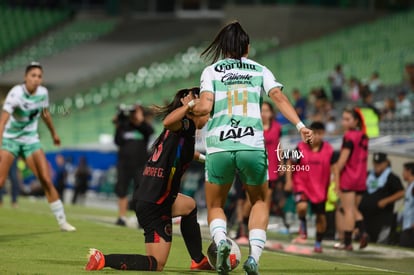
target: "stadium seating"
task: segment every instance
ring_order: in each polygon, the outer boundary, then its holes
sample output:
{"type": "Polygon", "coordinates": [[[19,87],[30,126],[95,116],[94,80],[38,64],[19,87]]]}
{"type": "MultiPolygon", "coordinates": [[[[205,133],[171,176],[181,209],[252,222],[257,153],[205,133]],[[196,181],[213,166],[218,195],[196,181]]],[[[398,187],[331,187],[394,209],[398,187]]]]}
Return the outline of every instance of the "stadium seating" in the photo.
{"type": "Polygon", "coordinates": [[[33,45],[26,47],[20,52],[3,61],[0,67],[0,75],[5,72],[21,67],[33,60],[38,60],[44,57],[53,55],[83,42],[92,40],[109,32],[115,27],[116,21],[114,20],[104,20],[106,21],[90,19],[86,19],[84,20],[77,20],[67,24],[62,29],[52,32],[42,39],[33,45]]]}
{"type": "MultiPolygon", "coordinates": [[[[253,41],[251,56],[271,69],[279,80],[283,82],[288,93],[295,87],[306,93],[313,87],[328,86],[327,77],[337,63],[342,63],[347,76],[355,75],[359,78],[367,77],[374,71],[378,71],[384,84],[400,83],[405,62],[414,60],[414,38],[411,34],[411,27],[414,22],[414,11],[391,16],[366,24],[345,29],[312,41],[284,49],[277,49],[277,40],[271,39],[260,41],[253,41]]],[[[199,58],[201,48],[191,47],[184,52],[176,54],[173,58],[164,62],[154,63],[147,67],[138,68],[136,72],[130,72],[123,76],[86,91],[80,92],[74,97],[68,97],[64,101],[55,103],[52,108],[68,110],[69,115],[65,117],[66,123],[62,128],[62,132],[68,132],[66,144],[76,144],[82,142],[96,142],[100,133],[112,133],[113,129],[107,128],[116,110],[116,106],[120,103],[132,103],[139,101],[145,105],[152,104],[162,104],[165,99],[169,99],[180,88],[198,85],[200,72],[205,65],[199,58]],[[70,123],[76,124],[77,131],[71,131],[70,123]]]]}
{"type": "Polygon", "coordinates": [[[0,36],[0,56],[4,55],[14,48],[19,46],[23,43],[53,27],[60,22],[63,22],[70,14],[68,10],[25,9],[16,7],[16,8],[7,7],[7,6],[0,5],[0,23],[1,27],[0,36]]]}
{"type": "Polygon", "coordinates": [[[369,77],[373,71],[378,71],[384,84],[393,84],[401,81],[405,63],[414,60],[414,38],[411,34],[411,27],[414,22],[414,11],[394,15],[369,23],[345,29],[313,41],[285,49],[275,51],[259,57],[258,60],[267,65],[286,86],[289,91],[295,87],[306,93],[310,88],[318,86],[328,86],[327,77],[337,63],[343,63],[346,76],[355,76],[361,79],[369,77]]]}

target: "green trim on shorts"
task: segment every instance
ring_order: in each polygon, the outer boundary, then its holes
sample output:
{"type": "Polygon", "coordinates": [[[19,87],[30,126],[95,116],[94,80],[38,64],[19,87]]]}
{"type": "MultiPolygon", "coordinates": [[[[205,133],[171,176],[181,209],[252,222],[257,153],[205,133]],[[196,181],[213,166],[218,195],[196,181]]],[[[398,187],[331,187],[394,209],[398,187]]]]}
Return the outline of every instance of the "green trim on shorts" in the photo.
{"type": "Polygon", "coordinates": [[[258,150],[241,150],[239,151],[228,151],[212,153],[207,155],[205,164],[206,174],[206,180],[211,183],[222,185],[232,183],[234,179],[236,168],[239,172],[239,175],[242,182],[248,185],[261,185],[267,182],[268,167],[266,151],[258,150]]]}
{"type": "Polygon", "coordinates": [[[26,159],[36,151],[42,149],[42,146],[40,142],[37,142],[30,144],[21,143],[14,140],[13,139],[3,138],[2,143],[1,149],[5,150],[9,152],[15,156],[16,158],[20,156],[26,159]]]}

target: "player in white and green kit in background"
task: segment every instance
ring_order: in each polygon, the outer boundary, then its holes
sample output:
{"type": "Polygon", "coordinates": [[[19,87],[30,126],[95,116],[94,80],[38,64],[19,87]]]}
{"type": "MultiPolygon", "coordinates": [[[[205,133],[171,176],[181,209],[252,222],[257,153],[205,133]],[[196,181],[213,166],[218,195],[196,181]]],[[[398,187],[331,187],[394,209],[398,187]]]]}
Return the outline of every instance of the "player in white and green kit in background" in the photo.
{"type": "Polygon", "coordinates": [[[49,107],[48,91],[45,87],[41,86],[42,82],[43,69],[38,62],[33,62],[26,67],[24,83],[13,87],[9,92],[4,103],[0,119],[0,189],[4,184],[9,170],[15,158],[20,156],[24,158],[27,164],[34,174],[39,180],[44,190],[52,211],[55,216],[62,231],[76,231],[76,228],[71,225],[67,222],[62,202],[52,182],[50,175],[49,166],[46,158],[41,146],[38,133],[38,121],[40,116],[47,126],[52,136],[53,141],[55,145],[60,145],[60,139],[54,128],[50,114],[47,108],[49,107]]]}
{"type": "Polygon", "coordinates": [[[268,188],[267,177],[267,159],[264,143],[263,128],[260,111],[262,99],[262,91],[271,98],[283,115],[296,126],[303,140],[307,142],[312,142],[312,131],[301,122],[294,109],[282,91],[283,85],[277,81],[271,72],[265,67],[247,58],[249,49],[249,37],[238,22],[234,22],[224,27],[218,34],[215,39],[202,54],[211,59],[213,64],[204,69],[201,77],[200,92],[200,101],[192,111],[197,115],[212,114],[207,126],[206,143],[207,147],[206,166],[206,182],[205,187],[208,212],[208,219],[211,235],[218,248],[216,269],[219,274],[227,274],[230,270],[228,256],[230,252],[230,244],[226,241],[227,229],[226,217],[223,208],[236,171],[237,169],[252,204],[249,221],[249,232],[250,254],[243,267],[247,275],[258,274],[258,262],[264,247],[269,215],[269,210],[265,200],[268,188]]]}

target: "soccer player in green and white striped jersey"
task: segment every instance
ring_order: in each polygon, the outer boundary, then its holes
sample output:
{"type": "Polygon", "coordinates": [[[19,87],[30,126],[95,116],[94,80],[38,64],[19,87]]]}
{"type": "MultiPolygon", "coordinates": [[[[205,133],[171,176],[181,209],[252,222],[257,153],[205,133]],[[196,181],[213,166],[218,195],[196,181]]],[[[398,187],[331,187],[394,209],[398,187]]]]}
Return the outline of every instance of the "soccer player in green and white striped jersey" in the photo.
{"type": "Polygon", "coordinates": [[[2,112],[0,118],[0,187],[3,186],[8,174],[9,169],[15,158],[20,156],[24,158],[27,164],[39,180],[45,192],[46,197],[62,231],[74,231],[77,229],[69,224],[66,220],[63,204],[51,180],[49,168],[46,158],[41,146],[38,134],[38,121],[40,116],[46,124],[52,136],[55,145],[60,145],[60,139],[54,128],[48,108],[49,104],[48,91],[45,87],[41,86],[42,82],[43,69],[38,62],[33,62],[26,67],[24,83],[13,87],[9,92],[4,103],[2,112]]]}
{"type": "Polygon", "coordinates": [[[247,58],[249,49],[249,37],[238,22],[233,22],[224,27],[218,34],[215,39],[202,54],[208,58],[212,59],[213,64],[205,68],[201,76],[200,93],[200,101],[192,111],[197,115],[212,114],[207,126],[206,182],[205,186],[210,232],[218,248],[216,268],[219,274],[227,274],[230,270],[228,256],[230,252],[230,246],[226,240],[226,218],[223,207],[237,169],[252,204],[249,222],[249,232],[250,254],[243,267],[247,275],[258,274],[258,261],[265,245],[269,211],[265,199],[268,187],[267,180],[267,159],[264,145],[263,128],[260,111],[262,99],[262,90],[269,96],[286,118],[296,126],[303,140],[307,142],[312,142],[312,131],[302,123],[286,96],[282,92],[283,85],[276,81],[272,73],[264,66],[247,58]]]}

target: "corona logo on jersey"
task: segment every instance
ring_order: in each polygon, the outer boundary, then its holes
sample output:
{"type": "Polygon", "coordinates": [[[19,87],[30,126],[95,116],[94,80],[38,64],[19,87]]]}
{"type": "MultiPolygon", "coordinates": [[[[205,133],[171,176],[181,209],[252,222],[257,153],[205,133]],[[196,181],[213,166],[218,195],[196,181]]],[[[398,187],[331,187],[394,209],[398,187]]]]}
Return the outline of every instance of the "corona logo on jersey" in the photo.
{"type": "MultiPolygon", "coordinates": [[[[236,242],[229,238],[227,238],[227,242],[231,245],[231,249],[230,251],[229,258],[231,270],[234,270],[239,264],[241,260],[241,254],[240,249],[236,242]]],[[[214,241],[209,245],[207,252],[207,255],[208,261],[211,267],[215,269],[216,268],[217,252],[217,247],[214,241]]]]}
{"type": "Polygon", "coordinates": [[[257,71],[256,66],[257,65],[240,62],[236,62],[234,63],[228,63],[226,64],[220,63],[215,66],[214,69],[217,72],[224,73],[228,70],[231,70],[236,68],[239,69],[245,69],[250,70],[257,71]]]}

